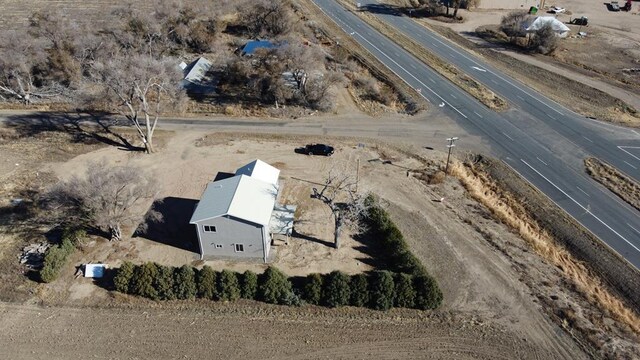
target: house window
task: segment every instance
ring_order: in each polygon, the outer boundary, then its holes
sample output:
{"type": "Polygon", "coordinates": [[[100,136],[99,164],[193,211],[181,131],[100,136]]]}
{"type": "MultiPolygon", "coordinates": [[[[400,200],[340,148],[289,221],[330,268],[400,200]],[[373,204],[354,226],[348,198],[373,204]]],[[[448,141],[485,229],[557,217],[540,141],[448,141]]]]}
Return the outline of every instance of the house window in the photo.
{"type": "Polygon", "coordinates": [[[215,234],[216,230],[216,226],[204,225],[203,226],[204,232],[214,232],[215,234]]]}
{"type": "Polygon", "coordinates": [[[235,252],[243,252],[244,250],[244,245],[242,244],[235,244],[235,252]]]}
{"type": "Polygon", "coordinates": [[[224,248],[223,247],[223,245],[221,244],[217,244],[214,246],[218,249],[224,248]]]}

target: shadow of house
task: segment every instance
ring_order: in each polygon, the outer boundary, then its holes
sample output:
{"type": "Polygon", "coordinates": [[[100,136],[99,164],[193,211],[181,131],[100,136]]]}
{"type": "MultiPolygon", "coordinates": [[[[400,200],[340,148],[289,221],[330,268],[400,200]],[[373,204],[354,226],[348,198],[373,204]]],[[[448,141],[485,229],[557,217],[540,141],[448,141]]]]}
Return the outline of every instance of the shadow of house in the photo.
{"type": "Polygon", "coordinates": [[[215,179],[212,181],[218,181],[230,178],[236,175],[235,174],[235,173],[222,172],[218,172],[216,175],[215,179]]]}
{"type": "Polygon", "coordinates": [[[199,248],[197,235],[193,228],[189,223],[192,213],[199,200],[172,197],[168,197],[161,200],[154,202],[150,210],[155,211],[161,214],[163,220],[158,222],[146,220],[145,225],[138,228],[147,228],[143,230],[137,230],[134,237],[142,237],[152,241],[164,244],[199,254],[199,248]]]}

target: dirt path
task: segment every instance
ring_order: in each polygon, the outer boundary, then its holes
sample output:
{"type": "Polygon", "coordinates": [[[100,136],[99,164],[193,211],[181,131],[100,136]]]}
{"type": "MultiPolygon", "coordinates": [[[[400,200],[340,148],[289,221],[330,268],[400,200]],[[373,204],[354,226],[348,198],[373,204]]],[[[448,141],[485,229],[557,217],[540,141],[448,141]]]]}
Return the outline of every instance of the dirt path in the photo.
{"type": "Polygon", "coordinates": [[[79,308],[44,308],[26,305],[12,305],[1,303],[0,308],[0,346],[4,355],[16,360],[25,359],[148,358],[152,359],[201,358],[246,359],[252,358],[271,359],[363,359],[367,358],[386,359],[552,359],[548,351],[515,336],[505,333],[497,327],[454,316],[439,314],[423,318],[414,318],[415,312],[397,312],[381,313],[372,311],[347,309],[338,310],[285,308],[273,306],[239,304],[231,305],[214,303],[194,309],[165,308],[103,309],[79,308]]]}

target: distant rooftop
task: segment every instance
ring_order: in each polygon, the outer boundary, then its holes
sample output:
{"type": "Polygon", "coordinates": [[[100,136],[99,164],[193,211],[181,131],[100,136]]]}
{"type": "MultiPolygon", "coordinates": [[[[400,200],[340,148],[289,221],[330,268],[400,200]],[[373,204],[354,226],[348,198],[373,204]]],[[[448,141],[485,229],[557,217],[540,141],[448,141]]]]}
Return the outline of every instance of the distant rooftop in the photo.
{"type": "Polygon", "coordinates": [[[241,55],[253,55],[257,49],[267,49],[276,48],[280,45],[275,44],[268,40],[253,40],[246,43],[241,49],[241,55]]]}

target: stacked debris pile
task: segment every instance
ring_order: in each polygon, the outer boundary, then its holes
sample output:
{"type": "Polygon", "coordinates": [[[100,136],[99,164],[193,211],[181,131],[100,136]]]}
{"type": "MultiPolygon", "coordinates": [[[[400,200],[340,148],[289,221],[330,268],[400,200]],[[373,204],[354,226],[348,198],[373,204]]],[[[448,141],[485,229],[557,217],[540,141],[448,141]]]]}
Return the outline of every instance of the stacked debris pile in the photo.
{"type": "Polygon", "coordinates": [[[43,266],[44,260],[44,256],[46,252],[51,245],[47,243],[35,243],[24,247],[22,253],[19,257],[20,263],[26,265],[29,269],[34,270],[40,270],[43,266]]]}

